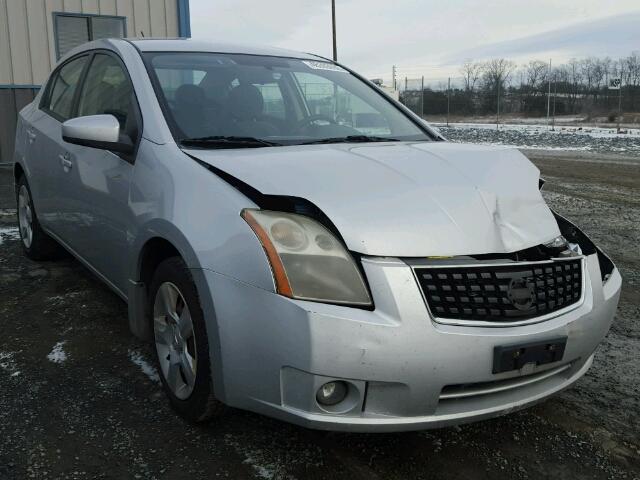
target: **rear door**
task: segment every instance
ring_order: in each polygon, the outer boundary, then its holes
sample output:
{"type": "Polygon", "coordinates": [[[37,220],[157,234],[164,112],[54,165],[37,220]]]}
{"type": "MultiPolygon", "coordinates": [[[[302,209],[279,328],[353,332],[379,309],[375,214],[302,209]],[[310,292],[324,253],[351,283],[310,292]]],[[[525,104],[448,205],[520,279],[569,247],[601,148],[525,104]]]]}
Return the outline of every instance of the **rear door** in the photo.
{"type": "MultiPolygon", "coordinates": [[[[73,58],[61,65],[51,76],[41,98],[40,105],[31,113],[25,126],[27,142],[26,150],[30,175],[29,181],[37,214],[42,225],[57,235],[62,236],[65,217],[62,207],[64,200],[60,189],[64,168],[63,162],[66,149],[61,137],[61,126],[63,122],[72,117],[78,86],[88,62],[88,55],[82,55],[73,58]]],[[[61,239],[66,242],[66,237],[61,239]]]]}
{"type": "MultiPolygon", "coordinates": [[[[64,208],[70,215],[71,222],[65,224],[64,236],[78,254],[121,291],[126,291],[126,237],[132,218],[128,203],[129,189],[135,154],[118,154],[110,151],[64,143],[66,156],[71,161],[63,176],[61,189],[66,203],[64,208]]],[[[128,136],[136,146],[141,134],[141,116],[129,76],[123,63],[113,52],[97,51],[92,57],[78,94],[76,117],[103,114],[114,115],[120,124],[120,134],[128,136]]]]}

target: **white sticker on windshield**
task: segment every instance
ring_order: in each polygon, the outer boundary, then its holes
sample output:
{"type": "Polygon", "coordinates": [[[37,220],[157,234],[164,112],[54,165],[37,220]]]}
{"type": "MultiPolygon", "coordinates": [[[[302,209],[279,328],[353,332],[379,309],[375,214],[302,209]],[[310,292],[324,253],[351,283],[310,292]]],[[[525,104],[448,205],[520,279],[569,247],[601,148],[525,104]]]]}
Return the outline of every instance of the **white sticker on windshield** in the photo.
{"type": "Polygon", "coordinates": [[[347,71],[341,67],[332,63],[316,61],[303,61],[304,64],[311,68],[315,70],[324,70],[335,71],[345,73],[347,73],[347,71]]]}

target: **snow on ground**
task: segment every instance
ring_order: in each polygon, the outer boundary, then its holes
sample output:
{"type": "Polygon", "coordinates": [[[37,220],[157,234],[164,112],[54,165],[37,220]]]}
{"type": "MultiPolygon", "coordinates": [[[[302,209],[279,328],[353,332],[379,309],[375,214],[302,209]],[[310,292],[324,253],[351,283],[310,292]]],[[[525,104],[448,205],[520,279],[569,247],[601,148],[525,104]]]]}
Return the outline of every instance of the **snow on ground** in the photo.
{"type": "Polygon", "coordinates": [[[157,383],[160,382],[160,379],[156,368],[147,362],[140,352],[129,350],[128,355],[131,362],[138,366],[147,377],[152,381],[157,383]]]}
{"type": "Polygon", "coordinates": [[[614,128],[563,126],[557,125],[553,131],[548,125],[527,125],[502,124],[497,127],[493,124],[454,123],[446,124],[435,123],[434,126],[439,129],[446,138],[454,142],[473,143],[478,143],[530,149],[583,151],[589,151],[599,153],[617,153],[636,156],[640,154],[640,129],[624,129],[624,133],[618,134],[614,128]]]}
{"type": "Polygon", "coordinates": [[[20,372],[17,368],[16,362],[13,358],[14,354],[13,352],[0,352],[0,369],[4,370],[4,371],[8,372],[11,377],[19,376],[20,372]]]}
{"type": "Polygon", "coordinates": [[[0,227],[0,245],[2,245],[5,240],[18,240],[20,237],[19,231],[17,227],[0,227]]]}
{"type": "Polygon", "coordinates": [[[55,344],[51,352],[46,356],[50,361],[54,363],[60,364],[65,362],[67,358],[67,355],[63,348],[66,341],[60,341],[55,344]]]}

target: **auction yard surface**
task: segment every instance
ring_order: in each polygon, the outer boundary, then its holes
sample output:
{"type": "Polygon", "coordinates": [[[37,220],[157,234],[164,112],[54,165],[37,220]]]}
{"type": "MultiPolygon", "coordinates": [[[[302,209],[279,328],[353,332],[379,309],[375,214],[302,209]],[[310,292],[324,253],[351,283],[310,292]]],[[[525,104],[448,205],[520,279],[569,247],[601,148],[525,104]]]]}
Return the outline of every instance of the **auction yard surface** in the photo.
{"type": "Polygon", "coordinates": [[[640,478],[640,158],[553,151],[527,151],[547,180],[544,193],[550,205],[579,225],[614,258],[625,280],[620,305],[612,330],[597,351],[593,367],[574,387],[531,409],[497,419],[459,427],[413,433],[369,435],[315,432],[242,411],[231,411],[223,418],[199,427],[182,422],[169,408],[152,364],[152,349],[128,333],[125,304],[72,258],[38,264],[23,257],[17,235],[10,170],[0,170],[0,329],[0,479],[45,478],[258,478],[273,479],[338,478],[359,479],[440,478],[640,478]]]}

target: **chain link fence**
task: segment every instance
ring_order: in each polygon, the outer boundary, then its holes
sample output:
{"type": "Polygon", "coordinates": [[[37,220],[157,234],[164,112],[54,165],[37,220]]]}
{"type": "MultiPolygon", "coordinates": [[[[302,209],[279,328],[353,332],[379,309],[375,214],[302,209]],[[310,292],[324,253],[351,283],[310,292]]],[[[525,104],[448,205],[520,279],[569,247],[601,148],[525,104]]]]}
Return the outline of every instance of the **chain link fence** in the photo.
{"type": "Polygon", "coordinates": [[[551,82],[550,93],[548,82],[535,88],[522,84],[511,84],[505,87],[497,84],[466,88],[464,77],[456,77],[443,80],[429,81],[418,78],[403,77],[396,82],[400,95],[400,101],[418,115],[430,118],[436,117],[440,121],[456,121],[477,117],[499,122],[506,118],[535,118],[546,117],[548,112],[551,119],[561,115],[565,120],[607,122],[640,123],[640,85],[622,85],[621,90],[610,90],[605,86],[590,89],[568,82],[551,82]]]}

